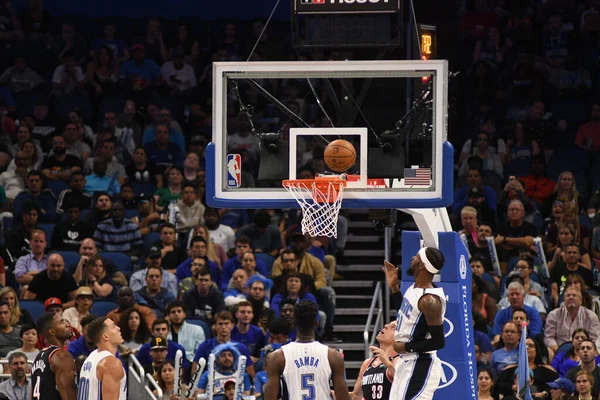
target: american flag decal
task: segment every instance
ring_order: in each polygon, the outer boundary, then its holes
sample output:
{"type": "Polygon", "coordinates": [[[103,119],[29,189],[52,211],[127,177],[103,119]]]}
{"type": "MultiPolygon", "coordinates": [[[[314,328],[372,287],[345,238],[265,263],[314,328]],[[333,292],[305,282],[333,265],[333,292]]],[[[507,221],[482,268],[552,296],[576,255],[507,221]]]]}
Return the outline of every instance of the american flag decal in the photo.
{"type": "Polygon", "coordinates": [[[404,184],[408,186],[429,186],[431,183],[431,168],[404,168],[404,184]]]}

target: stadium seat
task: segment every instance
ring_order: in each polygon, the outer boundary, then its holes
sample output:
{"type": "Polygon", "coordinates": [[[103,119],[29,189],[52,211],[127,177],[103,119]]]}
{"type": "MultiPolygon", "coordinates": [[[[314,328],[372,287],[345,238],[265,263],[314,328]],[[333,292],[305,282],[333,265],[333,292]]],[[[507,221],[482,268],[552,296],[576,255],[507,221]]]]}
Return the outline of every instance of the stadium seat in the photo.
{"type": "Polygon", "coordinates": [[[31,315],[36,322],[45,312],[43,303],[37,300],[19,300],[19,307],[28,311],[31,315]]]}
{"type": "Polygon", "coordinates": [[[267,276],[271,276],[272,267],[275,260],[270,254],[266,253],[256,252],[255,257],[257,261],[261,261],[265,264],[267,272],[267,276]]]}
{"type": "Polygon", "coordinates": [[[78,264],[81,257],[79,253],[71,251],[53,251],[49,254],[58,254],[62,256],[65,264],[65,268],[67,269],[72,266],[74,266],[78,264]]]}
{"type": "Polygon", "coordinates": [[[47,188],[52,191],[54,197],[58,199],[58,198],[60,194],[64,189],[68,189],[69,187],[67,182],[63,180],[48,180],[47,183],[47,188]]]}
{"type": "Polygon", "coordinates": [[[194,318],[186,318],[186,322],[195,325],[202,327],[205,333],[205,339],[208,339],[212,337],[212,332],[209,325],[203,320],[202,319],[194,318]]]}
{"type": "Polygon", "coordinates": [[[118,308],[118,304],[115,303],[111,301],[97,300],[98,301],[94,301],[91,310],[91,314],[95,315],[96,316],[106,316],[108,312],[109,312],[117,308],[118,308]]]}
{"type": "Polygon", "coordinates": [[[67,120],[70,112],[74,110],[79,110],[81,113],[84,120],[89,120],[93,117],[93,113],[92,106],[87,96],[77,96],[65,95],[60,98],[56,107],[57,117],[61,120],[67,120]]]}
{"type": "Polygon", "coordinates": [[[156,192],[157,189],[155,185],[151,183],[138,183],[134,182],[133,185],[134,192],[135,196],[140,196],[141,194],[152,195],[156,192]]]}
{"type": "Polygon", "coordinates": [[[132,272],[132,262],[130,257],[123,253],[117,252],[100,252],[98,255],[99,257],[110,261],[122,272],[127,276],[130,276],[132,272]]]}
{"type": "Polygon", "coordinates": [[[38,224],[38,227],[44,231],[46,235],[46,240],[49,241],[51,240],[52,236],[55,226],[55,224],[43,223],[42,224],[38,224]]]}

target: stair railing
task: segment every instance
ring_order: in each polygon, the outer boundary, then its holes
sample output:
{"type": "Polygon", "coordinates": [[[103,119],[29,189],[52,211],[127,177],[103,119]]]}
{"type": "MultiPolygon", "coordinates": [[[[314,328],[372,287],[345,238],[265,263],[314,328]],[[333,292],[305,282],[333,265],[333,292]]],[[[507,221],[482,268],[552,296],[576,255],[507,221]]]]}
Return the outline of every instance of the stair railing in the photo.
{"type": "Polygon", "coordinates": [[[378,282],[375,288],[371,305],[363,333],[364,346],[365,358],[370,358],[370,352],[369,347],[375,344],[377,333],[384,327],[383,319],[384,313],[383,290],[383,286],[381,282],[378,282]],[[370,326],[376,313],[374,328],[370,339],[371,330],[370,326]]]}

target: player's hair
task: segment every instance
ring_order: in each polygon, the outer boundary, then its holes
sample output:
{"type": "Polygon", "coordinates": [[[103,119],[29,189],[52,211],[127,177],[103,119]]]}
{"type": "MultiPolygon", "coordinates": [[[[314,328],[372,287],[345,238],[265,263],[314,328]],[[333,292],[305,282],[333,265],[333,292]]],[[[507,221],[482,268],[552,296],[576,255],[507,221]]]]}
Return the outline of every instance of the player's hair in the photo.
{"type": "Polygon", "coordinates": [[[270,325],[269,326],[269,332],[272,334],[280,334],[289,335],[289,328],[286,322],[279,318],[273,321],[272,321],[270,325]]]}
{"type": "Polygon", "coordinates": [[[309,300],[301,300],[296,304],[294,316],[295,322],[295,326],[299,334],[301,332],[305,334],[314,332],[316,322],[316,318],[318,314],[318,309],[317,305],[313,302],[309,300]]]}
{"type": "Polygon", "coordinates": [[[36,324],[39,333],[46,338],[48,337],[48,333],[50,329],[54,326],[54,314],[52,313],[44,313],[38,320],[36,324]]]}
{"type": "Polygon", "coordinates": [[[435,248],[431,247],[427,247],[425,253],[428,260],[430,261],[434,268],[436,268],[439,272],[443,267],[445,262],[445,258],[441,251],[435,248]]]}
{"type": "Polygon", "coordinates": [[[219,320],[227,320],[233,323],[234,322],[234,318],[230,311],[224,311],[217,313],[215,316],[215,322],[217,322],[219,320]]]}
{"type": "Polygon", "coordinates": [[[169,302],[166,307],[166,313],[167,315],[170,314],[171,310],[178,307],[182,308],[185,314],[185,309],[184,304],[182,301],[178,300],[174,300],[170,302],[169,302]]]}
{"type": "Polygon", "coordinates": [[[88,331],[88,336],[91,342],[95,344],[99,343],[102,335],[106,328],[105,321],[108,319],[105,317],[97,317],[89,324],[88,331]]]}
{"type": "Polygon", "coordinates": [[[99,317],[90,314],[82,318],[81,323],[82,329],[99,317]]]}
{"type": "Polygon", "coordinates": [[[157,325],[161,325],[166,324],[168,328],[169,326],[169,321],[163,318],[159,318],[154,321],[153,320],[152,327],[152,331],[154,330],[157,325]]]}

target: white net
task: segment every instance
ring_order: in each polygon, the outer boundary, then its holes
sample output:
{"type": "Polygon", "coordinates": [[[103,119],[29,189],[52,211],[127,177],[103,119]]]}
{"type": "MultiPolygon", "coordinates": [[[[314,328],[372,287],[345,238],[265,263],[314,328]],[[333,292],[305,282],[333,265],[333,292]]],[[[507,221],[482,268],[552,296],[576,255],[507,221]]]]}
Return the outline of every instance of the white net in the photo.
{"type": "Polygon", "coordinates": [[[347,182],[337,179],[331,179],[327,180],[288,180],[283,182],[283,185],[296,200],[302,209],[303,217],[301,224],[303,234],[308,234],[312,237],[322,236],[331,237],[337,237],[337,227],[338,217],[343,198],[343,193],[347,182]]]}

